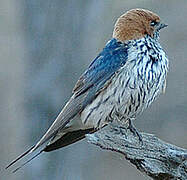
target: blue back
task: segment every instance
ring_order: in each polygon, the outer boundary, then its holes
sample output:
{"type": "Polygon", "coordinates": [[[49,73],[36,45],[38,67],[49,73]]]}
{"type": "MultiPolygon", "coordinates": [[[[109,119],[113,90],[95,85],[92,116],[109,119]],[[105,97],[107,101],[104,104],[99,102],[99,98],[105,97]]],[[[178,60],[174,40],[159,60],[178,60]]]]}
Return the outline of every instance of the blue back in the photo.
{"type": "Polygon", "coordinates": [[[117,40],[113,38],[106,45],[102,52],[94,59],[85,72],[80,78],[75,86],[74,91],[77,97],[78,96],[88,91],[88,94],[85,99],[84,104],[85,105],[86,105],[92,101],[97,95],[104,86],[109,79],[114,75],[116,71],[120,69],[126,62],[128,57],[127,53],[128,47],[128,45],[117,41],[117,40]]]}

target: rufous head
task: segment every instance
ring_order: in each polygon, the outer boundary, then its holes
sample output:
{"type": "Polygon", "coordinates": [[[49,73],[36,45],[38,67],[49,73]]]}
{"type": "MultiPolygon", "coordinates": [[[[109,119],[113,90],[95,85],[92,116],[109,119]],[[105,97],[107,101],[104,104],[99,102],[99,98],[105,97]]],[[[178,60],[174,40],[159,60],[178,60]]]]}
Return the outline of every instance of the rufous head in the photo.
{"type": "Polygon", "coordinates": [[[123,42],[129,40],[138,39],[142,38],[146,35],[148,35],[152,37],[153,38],[156,31],[158,32],[161,29],[167,26],[168,25],[162,24],[160,22],[160,17],[156,14],[148,10],[142,9],[134,9],[127,11],[127,12],[119,17],[115,25],[113,33],[113,38],[115,38],[123,42]]]}

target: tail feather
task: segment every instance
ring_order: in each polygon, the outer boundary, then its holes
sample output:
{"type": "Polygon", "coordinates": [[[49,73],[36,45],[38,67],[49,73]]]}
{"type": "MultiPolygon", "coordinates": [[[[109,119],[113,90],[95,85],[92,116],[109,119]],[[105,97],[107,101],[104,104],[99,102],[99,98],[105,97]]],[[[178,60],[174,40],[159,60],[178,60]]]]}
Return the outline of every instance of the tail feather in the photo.
{"type": "MultiPolygon", "coordinates": [[[[63,130],[68,123],[81,111],[81,105],[84,99],[85,94],[75,98],[74,95],[73,95],[62,110],[56,119],[48,130],[44,135],[39,141],[38,143],[37,143],[28,150],[19,156],[9,164],[6,168],[7,169],[13,165],[18,161],[27,155],[33,152],[39,148],[57,134],[59,130],[63,130]]],[[[25,163],[19,167],[13,172],[15,172],[36,157],[42,152],[43,152],[45,148],[44,148],[36,155],[25,163]]]]}
{"type": "MultiPolygon", "coordinates": [[[[65,133],[62,137],[58,139],[53,142],[48,144],[40,151],[35,155],[22,164],[13,171],[11,172],[14,173],[16,172],[23,167],[31,161],[37,157],[43,152],[49,152],[69,145],[84,138],[86,133],[92,133],[96,131],[96,129],[92,128],[88,128],[90,129],[81,130],[81,129],[70,132],[65,133]]],[[[7,169],[13,165],[22,158],[31,153],[32,151],[33,153],[33,148],[35,148],[35,146],[32,146],[32,147],[23,153],[9,164],[5,169],[7,169]]]]}
{"type": "Polygon", "coordinates": [[[11,162],[4,168],[7,169],[13,165],[22,158],[28,154],[30,154],[32,149],[35,147],[33,145],[32,147],[23,153],[11,162]]]}
{"type": "Polygon", "coordinates": [[[76,142],[84,138],[85,138],[85,134],[92,133],[97,130],[93,129],[95,128],[91,128],[82,130],[81,129],[65,133],[62,137],[46,145],[46,146],[43,150],[44,152],[48,152],[64,147],[76,142]]]}
{"type": "Polygon", "coordinates": [[[81,105],[84,99],[84,97],[85,95],[80,96],[75,98],[74,95],[73,95],[62,110],[56,119],[53,123],[48,130],[40,140],[31,151],[32,152],[39,148],[42,145],[50,139],[57,134],[58,131],[63,129],[70,121],[71,120],[79,113],[81,109],[81,105]]]}
{"type": "Polygon", "coordinates": [[[31,161],[40,155],[43,151],[42,149],[41,151],[40,151],[35,155],[24,163],[22,164],[17,168],[13,171],[11,172],[14,173],[16,172],[23,167],[31,161]]]}

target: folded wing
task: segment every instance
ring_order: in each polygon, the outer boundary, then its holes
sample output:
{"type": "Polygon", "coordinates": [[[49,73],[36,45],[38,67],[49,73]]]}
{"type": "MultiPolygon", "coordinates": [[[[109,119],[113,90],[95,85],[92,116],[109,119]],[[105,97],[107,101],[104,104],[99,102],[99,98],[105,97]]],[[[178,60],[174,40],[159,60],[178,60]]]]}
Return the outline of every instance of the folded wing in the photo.
{"type": "MultiPolygon", "coordinates": [[[[113,39],[108,42],[103,50],[95,59],[90,65],[87,70],[80,78],[77,82],[73,90],[73,95],[65,106],[51,126],[37,144],[17,158],[17,159],[11,162],[7,167],[9,167],[27,154],[32,152],[39,148],[53,137],[55,137],[58,131],[62,131],[71,120],[79,113],[84,109],[84,107],[91,103],[101,90],[103,90],[109,83],[111,79],[120,68],[125,65],[128,57],[127,56],[128,45],[117,41],[116,39],[113,39]]],[[[76,134],[75,138],[79,140],[78,136],[80,133],[81,138],[83,134],[88,131],[78,131],[73,133],[76,134]]],[[[74,138],[69,134],[67,135],[72,138],[74,138]]],[[[74,142],[74,139],[71,140],[74,142]]]]}

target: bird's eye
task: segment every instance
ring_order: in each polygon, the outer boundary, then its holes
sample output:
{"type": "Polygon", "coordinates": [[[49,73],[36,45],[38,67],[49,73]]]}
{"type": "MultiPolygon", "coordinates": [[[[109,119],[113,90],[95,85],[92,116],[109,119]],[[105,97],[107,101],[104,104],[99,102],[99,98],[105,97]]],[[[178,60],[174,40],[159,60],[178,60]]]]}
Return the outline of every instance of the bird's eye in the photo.
{"type": "Polygon", "coordinates": [[[153,21],[149,24],[154,27],[155,26],[159,23],[155,21],[153,21]]]}

